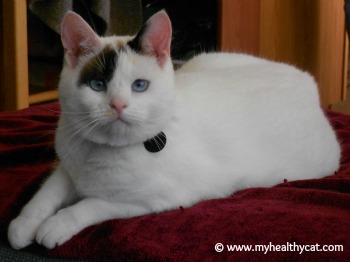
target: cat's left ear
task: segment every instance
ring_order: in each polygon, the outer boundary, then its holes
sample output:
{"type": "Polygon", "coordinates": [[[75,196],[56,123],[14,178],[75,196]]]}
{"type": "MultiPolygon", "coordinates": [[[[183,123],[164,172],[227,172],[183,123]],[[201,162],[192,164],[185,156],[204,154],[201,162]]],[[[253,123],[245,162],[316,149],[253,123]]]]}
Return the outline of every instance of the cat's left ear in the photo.
{"type": "Polygon", "coordinates": [[[160,11],[152,16],[146,23],[140,31],[133,40],[129,42],[129,46],[136,51],[148,55],[156,56],[156,57],[160,66],[163,66],[170,57],[170,50],[172,34],[172,29],[171,22],[168,16],[165,11],[160,11]]]}

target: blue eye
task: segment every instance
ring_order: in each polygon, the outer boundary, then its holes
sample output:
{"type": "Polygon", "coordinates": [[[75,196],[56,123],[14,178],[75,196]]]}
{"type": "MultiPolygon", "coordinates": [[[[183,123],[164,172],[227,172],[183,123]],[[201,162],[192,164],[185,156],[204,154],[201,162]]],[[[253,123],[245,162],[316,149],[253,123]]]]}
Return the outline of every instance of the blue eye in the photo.
{"type": "Polygon", "coordinates": [[[92,90],[99,92],[101,91],[105,91],[107,88],[105,82],[101,80],[91,80],[89,83],[90,86],[92,90]]]}
{"type": "Polygon", "coordinates": [[[143,92],[147,89],[149,85],[149,81],[142,79],[138,79],[136,80],[132,83],[132,87],[131,85],[133,91],[138,92],[143,92]]]}

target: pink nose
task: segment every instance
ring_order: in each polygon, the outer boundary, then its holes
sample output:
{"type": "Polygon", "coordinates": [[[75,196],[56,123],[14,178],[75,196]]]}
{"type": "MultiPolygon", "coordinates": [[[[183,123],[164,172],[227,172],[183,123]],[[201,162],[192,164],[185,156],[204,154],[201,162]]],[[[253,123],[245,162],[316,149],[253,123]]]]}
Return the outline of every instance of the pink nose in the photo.
{"type": "Polygon", "coordinates": [[[119,96],[115,96],[112,100],[110,104],[111,108],[112,108],[119,114],[121,113],[123,109],[127,107],[127,105],[125,101],[120,97],[119,96]]]}

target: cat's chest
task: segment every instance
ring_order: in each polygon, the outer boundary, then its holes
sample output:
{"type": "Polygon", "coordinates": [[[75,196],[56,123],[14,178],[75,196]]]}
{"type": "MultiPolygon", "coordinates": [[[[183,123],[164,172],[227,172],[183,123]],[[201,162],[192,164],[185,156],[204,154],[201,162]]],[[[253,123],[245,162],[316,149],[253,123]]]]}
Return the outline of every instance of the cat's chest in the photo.
{"type": "Polygon", "coordinates": [[[138,166],[145,164],[145,155],[139,150],[143,148],[137,147],[130,149],[117,149],[106,147],[101,148],[97,147],[89,152],[84,160],[83,167],[84,165],[84,173],[87,174],[98,171],[103,174],[109,171],[107,170],[113,170],[114,173],[120,173],[120,171],[130,171],[138,166]]]}
{"type": "Polygon", "coordinates": [[[154,177],[159,173],[166,154],[165,150],[161,152],[153,153],[147,151],[143,144],[121,148],[105,147],[96,147],[88,152],[80,165],[79,175],[73,177],[73,181],[79,194],[93,196],[105,197],[109,198],[116,197],[120,198],[120,195],[130,187],[137,188],[145,187],[150,180],[150,176],[154,177]]]}

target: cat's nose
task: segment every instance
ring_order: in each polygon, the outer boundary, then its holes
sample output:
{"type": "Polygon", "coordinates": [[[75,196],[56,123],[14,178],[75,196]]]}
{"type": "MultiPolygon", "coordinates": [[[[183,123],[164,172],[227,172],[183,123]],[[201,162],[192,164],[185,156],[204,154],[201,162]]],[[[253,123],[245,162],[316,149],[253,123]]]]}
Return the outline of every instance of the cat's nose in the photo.
{"type": "Polygon", "coordinates": [[[119,115],[123,110],[123,109],[127,107],[127,103],[122,98],[118,96],[115,96],[111,101],[110,105],[112,109],[114,109],[118,114],[119,115]]]}

